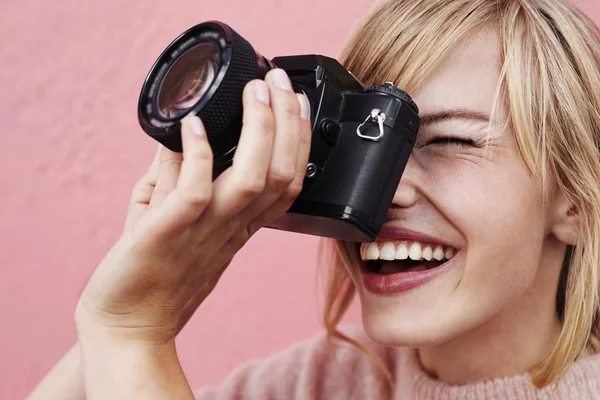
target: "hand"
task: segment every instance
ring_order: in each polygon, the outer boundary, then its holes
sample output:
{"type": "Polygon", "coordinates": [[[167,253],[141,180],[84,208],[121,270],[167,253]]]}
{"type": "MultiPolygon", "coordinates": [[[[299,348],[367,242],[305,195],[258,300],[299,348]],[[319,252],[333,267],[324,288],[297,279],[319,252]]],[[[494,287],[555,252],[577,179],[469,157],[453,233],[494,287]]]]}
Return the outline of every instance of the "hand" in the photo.
{"type": "Polygon", "coordinates": [[[183,154],[174,153],[161,147],[148,173],[135,187],[123,234],[94,272],[79,301],[76,313],[78,332],[87,334],[99,330],[158,343],[171,341],[215,286],[219,278],[235,254],[257,230],[285,213],[301,190],[310,149],[311,132],[306,99],[293,93],[288,77],[282,69],[268,72],[265,81],[254,80],[245,87],[243,95],[244,112],[241,136],[232,166],[212,182],[212,153],[201,121],[196,117],[186,117],[182,129],[183,154]]]}

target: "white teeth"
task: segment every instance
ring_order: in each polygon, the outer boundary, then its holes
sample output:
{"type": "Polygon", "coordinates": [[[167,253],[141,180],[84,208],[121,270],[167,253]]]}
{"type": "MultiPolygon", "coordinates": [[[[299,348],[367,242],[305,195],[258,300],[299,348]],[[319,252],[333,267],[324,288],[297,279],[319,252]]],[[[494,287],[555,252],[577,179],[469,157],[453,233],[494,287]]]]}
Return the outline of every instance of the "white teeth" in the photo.
{"type": "Polygon", "coordinates": [[[379,258],[385,260],[395,260],[396,251],[395,248],[394,244],[390,242],[386,242],[382,247],[380,251],[379,258]]]}
{"type": "Polygon", "coordinates": [[[369,260],[377,260],[379,257],[379,250],[376,243],[370,243],[368,246],[366,253],[366,259],[369,260]]]}
{"type": "Polygon", "coordinates": [[[420,260],[421,258],[421,244],[418,242],[413,242],[409,248],[408,253],[410,259],[415,260],[420,260]]]}
{"type": "Polygon", "coordinates": [[[404,260],[408,258],[408,248],[406,242],[401,242],[403,243],[400,243],[396,251],[396,255],[395,258],[399,260],[404,260]]]}
{"type": "Polygon", "coordinates": [[[455,254],[456,250],[451,247],[446,247],[439,245],[424,244],[416,241],[408,241],[404,240],[399,242],[395,241],[376,242],[364,243],[360,245],[360,256],[362,260],[384,260],[389,261],[410,259],[416,261],[423,260],[430,261],[433,259],[440,261],[447,259],[451,259],[455,254]]]}
{"type": "Polygon", "coordinates": [[[422,258],[423,258],[428,261],[430,261],[432,258],[432,251],[431,246],[426,246],[422,251],[422,258]]]}
{"type": "Polygon", "coordinates": [[[444,251],[442,247],[443,246],[438,245],[433,252],[433,257],[434,259],[439,261],[443,259],[444,257],[444,251]]]}

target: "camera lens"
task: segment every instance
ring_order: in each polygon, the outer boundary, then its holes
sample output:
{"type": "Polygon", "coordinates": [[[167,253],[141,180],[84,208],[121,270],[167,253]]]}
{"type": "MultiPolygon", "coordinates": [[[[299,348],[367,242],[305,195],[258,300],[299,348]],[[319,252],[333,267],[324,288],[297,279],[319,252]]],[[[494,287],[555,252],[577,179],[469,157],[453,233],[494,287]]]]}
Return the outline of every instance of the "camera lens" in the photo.
{"type": "Polygon", "coordinates": [[[146,133],[171,150],[178,152],[182,152],[181,131],[181,120],[187,115],[197,115],[203,122],[214,157],[213,175],[217,176],[231,164],[239,139],[242,123],[242,93],[246,84],[254,78],[262,79],[273,66],[271,62],[258,53],[247,41],[227,25],[217,21],[208,21],[192,27],[174,39],[160,55],[151,68],[141,89],[138,105],[138,121],[146,133]]]}
{"type": "Polygon", "coordinates": [[[220,67],[220,50],[213,42],[203,42],[185,52],[169,71],[159,89],[158,100],[158,111],[164,118],[177,118],[184,114],[198,102],[211,86],[220,67]]]}

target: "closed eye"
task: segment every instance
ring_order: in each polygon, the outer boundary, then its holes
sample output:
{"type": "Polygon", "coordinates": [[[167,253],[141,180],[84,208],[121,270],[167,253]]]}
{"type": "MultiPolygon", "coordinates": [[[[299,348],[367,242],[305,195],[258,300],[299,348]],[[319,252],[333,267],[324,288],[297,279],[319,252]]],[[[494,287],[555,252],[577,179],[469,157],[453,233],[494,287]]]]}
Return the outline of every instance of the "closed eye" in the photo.
{"type": "Polygon", "coordinates": [[[473,139],[456,137],[448,136],[440,136],[430,139],[424,146],[435,145],[456,145],[464,147],[479,147],[473,139]]]}

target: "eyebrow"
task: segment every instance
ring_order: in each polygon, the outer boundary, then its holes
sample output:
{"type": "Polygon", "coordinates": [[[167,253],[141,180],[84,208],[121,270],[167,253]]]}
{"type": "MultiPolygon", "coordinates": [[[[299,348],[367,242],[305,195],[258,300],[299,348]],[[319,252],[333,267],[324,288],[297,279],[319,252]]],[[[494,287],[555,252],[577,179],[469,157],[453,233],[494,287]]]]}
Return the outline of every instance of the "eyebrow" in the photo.
{"type": "Polygon", "coordinates": [[[488,122],[491,120],[489,114],[482,112],[465,109],[450,109],[448,110],[443,110],[430,113],[426,113],[420,116],[422,125],[432,124],[454,119],[469,120],[488,122]]]}

